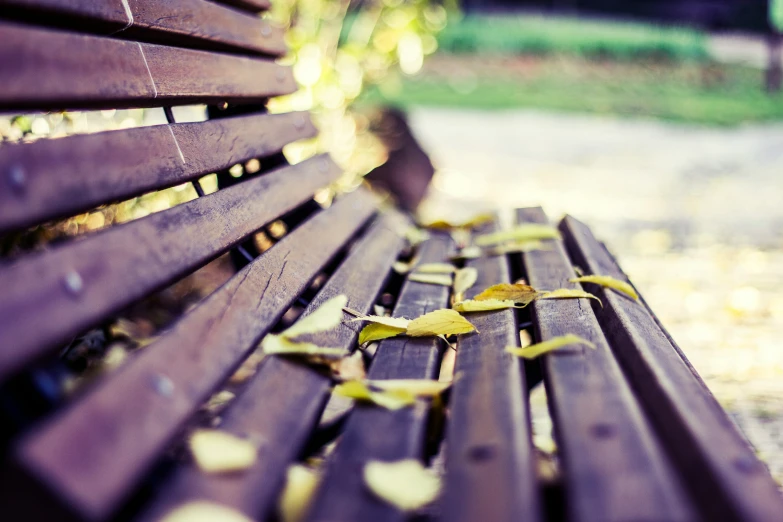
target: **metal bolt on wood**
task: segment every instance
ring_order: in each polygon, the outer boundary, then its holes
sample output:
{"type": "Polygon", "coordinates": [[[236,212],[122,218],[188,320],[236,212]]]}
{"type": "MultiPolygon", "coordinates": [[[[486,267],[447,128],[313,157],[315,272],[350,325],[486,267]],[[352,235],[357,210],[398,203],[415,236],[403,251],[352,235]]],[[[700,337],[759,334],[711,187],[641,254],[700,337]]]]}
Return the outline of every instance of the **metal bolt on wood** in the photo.
{"type": "Polygon", "coordinates": [[[12,188],[18,191],[22,191],[24,189],[26,182],[26,175],[25,171],[22,166],[18,165],[12,165],[8,172],[8,179],[10,184],[12,188]]]}
{"type": "Polygon", "coordinates": [[[167,376],[160,374],[153,376],[153,386],[156,392],[160,395],[164,397],[169,397],[173,394],[174,390],[174,384],[167,376]]]}
{"type": "Polygon", "coordinates": [[[63,282],[65,287],[68,292],[77,297],[82,292],[84,285],[83,280],[79,273],[75,271],[71,271],[64,276],[63,282]]]}

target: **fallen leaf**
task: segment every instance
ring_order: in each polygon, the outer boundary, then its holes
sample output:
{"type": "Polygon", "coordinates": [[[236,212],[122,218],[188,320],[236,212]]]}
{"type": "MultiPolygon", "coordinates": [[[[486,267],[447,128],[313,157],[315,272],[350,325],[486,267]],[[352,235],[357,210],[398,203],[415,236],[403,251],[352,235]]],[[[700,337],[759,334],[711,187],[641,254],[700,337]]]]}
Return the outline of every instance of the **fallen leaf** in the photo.
{"type": "Polygon", "coordinates": [[[478,278],[478,270],[472,267],[468,267],[457,270],[455,275],[453,289],[455,301],[461,301],[463,294],[475,284],[478,278]]]}
{"type": "Polygon", "coordinates": [[[201,470],[208,473],[223,473],[244,470],[253,465],[257,457],[257,449],[252,443],[226,432],[218,430],[199,429],[192,434],[189,440],[190,448],[196,463],[201,470]]]}
{"type": "Polygon", "coordinates": [[[555,337],[546,341],[521,348],[512,346],[505,349],[505,351],[514,355],[528,359],[533,359],[543,354],[571,345],[582,344],[594,349],[596,348],[595,344],[575,334],[566,334],[566,335],[555,337]]]}
{"type": "Polygon", "coordinates": [[[319,474],[314,470],[306,466],[300,464],[296,464],[288,467],[286,474],[286,482],[278,504],[278,509],[282,522],[301,522],[305,517],[310,506],[319,482],[319,474]]]}
{"type": "Polygon", "coordinates": [[[169,512],[158,522],[253,522],[253,519],[234,509],[224,505],[208,501],[199,500],[185,503],[169,512]]]}
{"type": "Polygon", "coordinates": [[[365,381],[356,381],[345,382],[334,387],[333,392],[335,395],[373,403],[379,406],[392,410],[396,410],[411,405],[415,403],[415,396],[411,393],[396,391],[375,391],[369,388],[365,381]]]}
{"type": "Polygon", "coordinates": [[[549,225],[529,223],[516,226],[511,229],[478,236],[474,243],[479,246],[487,246],[494,245],[511,241],[522,242],[534,240],[551,239],[560,239],[561,235],[555,228],[549,225]]]}
{"type": "Polygon", "coordinates": [[[492,221],[495,217],[491,214],[479,214],[468,220],[457,223],[441,219],[432,221],[421,225],[426,228],[444,230],[459,228],[472,228],[492,221]]]}
{"type": "Polygon", "coordinates": [[[569,282],[588,283],[596,284],[606,288],[610,288],[627,295],[633,299],[638,300],[639,296],[632,286],[628,283],[610,276],[600,275],[583,275],[569,280],[569,282]]]}
{"type": "Polygon", "coordinates": [[[531,286],[524,284],[515,284],[503,283],[489,287],[473,298],[478,301],[491,300],[510,300],[517,304],[526,305],[533,301],[540,293],[531,286]]]}
{"type": "Polygon", "coordinates": [[[245,381],[256,373],[259,364],[262,362],[265,355],[261,349],[252,353],[245,359],[237,370],[233,373],[229,379],[229,383],[236,384],[241,383],[245,381]]]}
{"type": "Polygon", "coordinates": [[[506,309],[515,307],[514,301],[509,300],[490,299],[486,300],[465,300],[454,304],[452,308],[458,312],[462,313],[473,312],[479,312],[506,309]]]}
{"type": "Polygon", "coordinates": [[[364,481],[367,486],[376,496],[403,511],[412,511],[420,508],[434,501],[441,492],[441,481],[439,477],[422,466],[418,460],[412,459],[407,459],[394,462],[371,461],[366,464],[363,471],[364,481]]]}
{"type": "Polygon", "coordinates": [[[296,355],[326,357],[342,356],[346,355],[346,350],[342,348],[336,348],[322,347],[310,342],[303,342],[293,341],[283,335],[267,334],[262,341],[262,348],[266,354],[275,355],[296,355]]]}
{"type": "Polygon", "coordinates": [[[457,261],[471,259],[475,259],[481,257],[483,253],[482,249],[480,247],[473,245],[475,246],[470,246],[460,249],[457,254],[451,257],[451,261],[457,261]]]}
{"type": "Polygon", "coordinates": [[[428,284],[432,284],[444,286],[452,286],[452,275],[439,274],[414,273],[408,276],[408,280],[411,281],[428,284]]]}
{"type": "Polygon", "coordinates": [[[531,241],[517,242],[493,247],[487,252],[493,255],[504,255],[514,253],[527,253],[535,251],[544,251],[552,249],[539,240],[529,240],[531,241]]]}
{"type": "Polygon", "coordinates": [[[451,274],[455,272],[456,268],[452,265],[448,263],[426,263],[416,267],[416,273],[441,274],[451,274]]]}
{"type": "Polygon", "coordinates": [[[208,401],[202,408],[203,409],[210,413],[216,413],[235,398],[235,394],[227,390],[221,390],[221,391],[212,395],[208,401]]]}
{"type": "Polygon", "coordinates": [[[428,379],[385,379],[381,380],[371,380],[365,381],[371,386],[386,391],[394,391],[412,394],[417,397],[432,397],[442,393],[451,386],[450,382],[435,381],[428,379]]]}
{"type": "Polygon", "coordinates": [[[406,229],[404,233],[405,238],[408,242],[411,247],[416,246],[423,242],[429,238],[429,233],[425,230],[420,229],[414,226],[411,226],[406,229]]]}
{"type": "Polygon", "coordinates": [[[364,316],[362,315],[351,320],[352,322],[357,321],[366,321],[375,324],[385,325],[391,327],[405,330],[408,326],[411,320],[403,318],[397,318],[386,316],[364,316]]]}
{"type": "Polygon", "coordinates": [[[353,380],[362,380],[366,377],[366,373],[363,355],[360,351],[356,350],[351,356],[344,357],[338,361],[333,362],[331,365],[332,370],[336,377],[344,381],[353,380]]]}
{"type": "Polygon", "coordinates": [[[358,342],[360,346],[370,342],[397,336],[405,333],[407,328],[400,328],[378,323],[371,323],[363,328],[360,332],[358,342]]]}
{"type": "Polygon", "coordinates": [[[347,304],[347,297],[344,295],[338,295],[326,301],[314,311],[305,317],[301,318],[292,326],[279,335],[290,340],[305,334],[310,334],[332,329],[339,324],[343,316],[343,309],[347,304]]]}
{"type": "Polygon", "coordinates": [[[450,230],[450,235],[454,243],[458,248],[462,248],[470,244],[472,236],[471,232],[467,229],[463,228],[459,228],[450,230]]]}
{"type": "Polygon", "coordinates": [[[561,288],[553,291],[545,292],[538,297],[538,299],[559,299],[582,298],[588,298],[597,300],[602,307],[600,299],[594,295],[585,291],[578,289],[573,289],[561,288]]]}
{"type": "Polygon", "coordinates": [[[475,327],[455,310],[447,309],[441,309],[423,315],[411,321],[406,332],[407,335],[417,337],[421,336],[454,335],[467,333],[475,331],[475,327]]]}

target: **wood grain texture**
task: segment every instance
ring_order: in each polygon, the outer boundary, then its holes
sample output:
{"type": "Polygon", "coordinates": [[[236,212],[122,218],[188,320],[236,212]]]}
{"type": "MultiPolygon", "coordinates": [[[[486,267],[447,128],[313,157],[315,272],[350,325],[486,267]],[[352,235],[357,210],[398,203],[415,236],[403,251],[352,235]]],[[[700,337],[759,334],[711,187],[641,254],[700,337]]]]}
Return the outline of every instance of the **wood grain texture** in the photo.
{"type": "MultiPolygon", "coordinates": [[[[728,416],[679,355],[643,304],[611,290],[604,290],[596,285],[586,285],[586,289],[600,296],[605,306],[594,310],[612,345],[615,355],[625,370],[637,395],[646,407],[682,476],[697,500],[707,520],[765,521],[779,520],[783,511],[783,498],[764,464],[760,462],[728,416]]],[[[573,259],[589,274],[607,275],[623,280],[627,279],[616,262],[595,238],[587,226],[572,217],[566,217],[559,225],[573,259]]]]}
{"type": "MultiPolygon", "coordinates": [[[[208,475],[191,465],[182,466],[141,520],[154,521],[183,502],[199,499],[213,501],[236,508],[252,518],[266,519],[274,506],[288,466],[298,457],[307,442],[313,427],[317,424],[331,385],[329,377],[295,361],[277,356],[267,358],[247,388],[223,414],[220,429],[261,442],[258,458],[254,466],[238,476],[208,475]]],[[[392,265],[405,243],[398,233],[405,228],[405,220],[393,211],[374,223],[352,249],[348,256],[303,313],[307,316],[330,298],[342,294],[348,297],[348,307],[363,313],[372,313],[372,307],[384,285],[392,265]]],[[[345,322],[335,329],[312,337],[319,345],[344,348],[347,353],[355,348],[359,328],[358,323],[345,322]]]]}
{"type": "Polygon", "coordinates": [[[52,219],[72,215],[98,206],[178,184],[206,174],[227,168],[237,163],[277,153],[289,142],[315,136],[316,130],[306,112],[272,115],[257,115],[194,123],[163,125],[52,139],[42,139],[33,143],[4,145],[0,150],[0,172],[23,175],[23,184],[12,184],[10,178],[3,180],[8,189],[0,191],[0,233],[23,228],[52,219]]]}
{"type": "MultiPolygon", "coordinates": [[[[373,496],[363,483],[362,469],[369,460],[391,461],[407,458],[422,458],[428,407],[420,403],[415,406],[393,411],[371,406],[357,404],[343,431],[335,455],[331,459],[307,520],[337,522],[378,522],[406,520],[406,515],[373,496]]],[[[398,378],[431,379],[436,377],[444,343],[436,338],[417,338],[399,337],[381,341],[368,373],[369,379],[391,379],[398,378]]],[[[392,316],[411,318],[448,306],[449,288],[441,286],[405,281],[392,316]]],[[[452,249],[452,241],[447,235],[435,234],[420,247],[419,264],[447,261],[452,249]]]]}
{"type": "Polygon", "coordinates": [[[314,277],[375,212],[376,200],[366,192],[358,191],[339,201],[298,228],[246,267],[176,324],[168,333],[146,348],[113,375],[101,382],[77,402],[22,439],[16,450],[16,461],[42,485],[42,494],[65,500],[82,517],[88,520],[102,520],[111,515],[161,454],[190,417],[251,351],[262,336],[267,333],[314,277]]]}
{"type": "MultiPolygon", "coordinates": [[[[520,346],[517,321],[513,310],[499,310],[490,312],[465,314],[466,318],[477,327],[478,332],[460,336],[457,349],[455,375],[459,375],[452,387],[446,436],[446,452],[447,472],[445,477],[442,519],[452,522],[491,521],[541,521],[538,485],[534,464],[524,375],[519,358],[505,352],[506,346],[520,346]]],[[[465,264],[478,270],[478,281],[465,295],[470,299],[491,285],[510,282],[508,262],[504,255],[470,260],[465,264]]],[[[480,228],[479,233],[489,233],[498,230],[496,222],[480,228]]]]}
{"type": "Polygon", "coordinates": [[[294,166],[282,168],[234,186],[150,216],[94,234],[39,254],[24,257],[11,264],[0,267],[0,286],[4,293],[0,308],[0,380],[56,347],[57,342],[62,342],[94,325],[100,320],[209,261],[264,225],[308,200],[316,190],[327,185],[341,173],[327,157],[321,156],[294,166]]]}
{"type": "Polygon", "coordinates": [[[87,36],[61,31],[31,28],[7,23],[0,23],[3,45],[0,49],[0,75],[4,80],[0,85],[0,110],[39,109],[144,107],[208,102],[258,103],[269,97],[291,93],[297,89],[291,70],[272,61],[150,44],[144,44],[94,36],[87,36]]]}
{"type": "MultiPolygon", "coordinates": [[[[624,522],[642,520],[689,521],[698,519],[673,467],[651,427],[612,353],[587,299],[537,300],[532,309],[538,341],[566,334],[576,334],[595,343],[595,350],[580,345],[543,356],[544,377],[564,474],[568,512],[572,521],[624,522]]],[[[531,285],[540,290],[563,288],[580,288],[578,284],[568,282],[575,274],[560,240],[549,240],[545,243],[551,250],[532,251],[523,256],[527,276],[531,285]]],[[[517,210],[517,222],[548,223],[546,216],[540,208],[517,210]]]]}
{"type": "Polygon", "coordinates": [[[120,30],[128,25],[130,21],[128,14],[122,0],[0,0],[0,14],[4,18],[8,17],[26,20],[39,24],[65,24],[100,32],[108,33],[120,30]]]}

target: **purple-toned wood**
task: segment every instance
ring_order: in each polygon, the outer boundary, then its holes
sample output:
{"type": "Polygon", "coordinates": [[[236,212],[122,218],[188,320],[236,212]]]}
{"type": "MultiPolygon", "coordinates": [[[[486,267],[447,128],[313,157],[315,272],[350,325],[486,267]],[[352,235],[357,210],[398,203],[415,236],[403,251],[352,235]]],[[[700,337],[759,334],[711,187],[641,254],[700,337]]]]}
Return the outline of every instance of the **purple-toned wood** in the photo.
{"type": "Polygon", "coordinates": [[[22,228],[55,218],[67,216],[105,204],[184,182],[199,176],[227,168],[236,163],[279,152],[289,142],[314,136],[316,131],[307,112],[274,115],[256,115],[193,123],[154,126],[53,139],[44,139],[28,144],[7,144],[0,148],[0,172],[7,174],[2,182],[5,187],[0,193],[0,233],[22,228]],[[22,183],[13,182],[12,176],[21,176],[22,183]]]}
{"type": "MultiPolygon", "coordinates": [[[[614,356],[587,299],[535,300],[532,310],[538,341],[566,334],[576,334],[594,343],[595,349],[582,346],[544,355],[542,365],[562,465],[568,512],[572,521],[625,522],[631,520],[695,521],[699,519],[668,456],[655,435],[614,356]]],[[[531,251],[523,256],[527,277],[531,285],[541,290],[581,287],[567,280],[576,276],[560,240],[547,240],[548,250],[531,251]]],[[[549,223],[541,208],[517,210],[517,222],[549,223]]]]}
{"type": "Polygon", "coordinates": [[[101,319],[209,261],[264,225],[308,200],[316,190],[327,185],[341,173],[328,157],[321,156],[294,166],[282,168],[165,211],[84,238],[37,255],[28,256],[0,268],[0,286],[3,290],[0,314],[0,379],[51,351],[56,345],[94,325],[101,319]]]}
{"type": "MultiPolygon", "coordinates": [[[[363,466],[370,460],[384,460],[389,461],[407,458],[422,458],[427,424],[427,408],[422,404],[394,411],[360,404],[356,406],[341,435],[335,455],[330,461],[307,520],[312,521],[367,522],[402,521],[408,519],[405,514],[373,496],[364,484],[362,476],[363,466]]],[[[399,337],[381,341],[368,373],[369,379],[393,379],[398,378],[431,379],[436,377],[444,343],[436,338],[417,338],[399,337]]],[[[393,316],[398,317],[414,318],[431,311],[448,307],[449,288],[408,281],[403,286],[393,316]]],[[[419,264],[447,261],[452,248],[452,240],[446,234],[435,234],[419,247],[419,264]]]]}
{"type": "MultiPolygon", "coordinates": [[[[525,396],[527,388],[519,359],[505,352],[506,346],[519,346],[519,335],[514,310],[499,310],[490,312],[466,314],[466,318],[476,326],[477,332],[460,336],[457,351],[454,382],[449,403],[449,420],[446,433],[446,472],[444,486],[442,519],[450,522],[495,521],[541,521],[539,490],[532,447],[529,412],[525,396]]],[[[491,285],[510,282],[508,262],[504,255],[470,260],[465,264],[478,270],[478,280],[465,295],[470,299],[491,285]]],[[[489,233],[498,230],[497,222],[482,226],[478,233],[489,233]]]]}
{"type": "MultiPolygon", "coordinates": [[[[77,402],[22,439],[15,450],[15,459],[23,470],[40,483],[42,500],[49,495],[66,502],[80,517],[89,520],[103,520],[112,514],[161,455],[189,418],[252,350],[261,337],[269,331],[314,277],[375,212],[377,199],[361,190],[343,198],[299,227],[246,267],[181,320],[158,341],[147,347],[116,373],[100,383],[77,402]]],[[[26,514],[30,506],[21,506],[26,514]]]]}
{"type": "MultiPolygon", "coordinates": [[[[594,307],[598,320],[611,343],[616,357],[624,367],[636,394],[642,401],[683,477],[683,481],[697,500],[707,520],[763,521],[779,520],[783,511],[783,498],[768,471],[719,405],[671,344],[643,303],[594,285],[586,285],[587,290],[593,292],[603,300],[604,308],[594,307]]],[[[573,260],[589,274],[607,275],[623,280],[627,280],[618,264],[595,238],[588,227],[572,217],[566,217],[559,225],[573,260]]]]}
{"type": "Polygon", "coordinates": [[[223,4],[230,5],[245,10],[256,13],[269,9],[271,6],[271,0],[215,0],[218,2],[223,4]]]}
{"type": "Polygon", "coordinates": [[[76,26],[107,33],[117,31],[127,27],[130,21],[129,13],[122,0],[0,0],[0,16],[5,17],[10,17],[30,20],[34,23],[65,23],[76,26]]]}
{"type": "Polygon", "coordinates": [[[145,107],[178,104],[215,102],[256,103],[273,96],[291,93],[297,88],[290,69],[270,61],[223,54],[132,42],[44,29],[38,29],[7,23],[0,23],[3,44],[0,49],[0,110],[40,109],[145,107]]]}

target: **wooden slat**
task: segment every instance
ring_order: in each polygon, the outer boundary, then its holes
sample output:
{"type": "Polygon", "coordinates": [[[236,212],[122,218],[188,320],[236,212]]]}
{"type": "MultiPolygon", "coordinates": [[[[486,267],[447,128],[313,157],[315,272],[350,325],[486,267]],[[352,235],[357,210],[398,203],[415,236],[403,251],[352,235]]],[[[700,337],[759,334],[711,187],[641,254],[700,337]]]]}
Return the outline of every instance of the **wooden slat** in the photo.
{"type": "MultiPolygon", "coordinates": [[[[362,476],[363,466],[370,460],[390,461],[407,458],[422,458],[428,409],[423,403],[415,406],[393,411],[371,406],[357,405],[346,424],[333,459],[329,463],[320,489],[316,495],[307,521],[377,522],[406,520],[406,515],[373,496],[364,484],[362,476]]],[[[414,338],[400,337],[381,341],[368,373],[369,379],[387,379],[400,378],[433,379],[437,374],[443,342],[436,338],[414,338]]],[[[403,286],[393,316],[398,317],[414,318],[428,312],[448,306],[449,288],[408,281],[403,286]]],[[[420,246],[420,263],[447,261],[452,245],[451,239],[445,235],[436,234],[420,246]]]]}
{"type": "MultiPolygon", "coordinates": [[[[628,374],[636,392],[657,424],[658,432],[665,442],[686,483],[698,500],[707,520],[766,521],[779,520],[783,511],[783,500],[771,476],[714,398],[694,375],[658,326],[643,304],[612,291],[604,291],[593,284],[586,287],[601,297],[605,307],[597,309],[596,314],[614,347],[616,356],[628,374]]],[[[574,261],[588,273],[606,275],[625,280],[625,276],[616,262],[597,241],[587,226],[572,217],[567,217],[559,225],[574,261]]]]}
{"type": "Polygon", "coordinates": [[[274,115],[256,115],[203,122],[153,126],[85,135],[77,135],[25,144],[11,144],[0,147],[0,172],[21,176],[21,181],[0,192],[0,233],[22,228],[48,220],[74,214],[94,207],[170,186],[229,167],[233,164],[279,152],[289,142],[314,136],[317,132],[306,112],[274,115]]]}
{"type": "Polygon", "coordinates": [[[63,0],[55,2],[51,0],[0,0],[0,16],[19,20],[36,25],[49,25],[70,29],[79,32],[90,32],[128,39],[135,39],[183,46],[257,53],[268,55],[282,55],[286,50],[282,30],[257,16],[205,0],[178,0],[174,2],[162,2],[158,0],[113,0],[105,1],[63,0]]]}
{"type": "MultiPolygon", "coordinates": [[[[698,519],[668,458],[653,432],[611,352],[587,299],[568,299],[563,300],[537,300],[532,306],[538,340],[547,340],[559,335],[576,334],[595,343],[596,349],[581,347],[544,355],[542,364],[564,473],[568,512],[572,521],[605,521],[652,520],[683,521],[698,519]]],[[[524,255],[524,264],[529,282],[538,289],[581,288],[578,284],[567,282],[576,275],[559,240],[550,240],[545,242],[550,250],[533,251],[524,255]]],[[[517,210],[518,222],[548,223],[546,216],[540,208],[517,210]]]]}
{"type": "Polygon", "coordinates": [[[190,416],[231,373],[265,333],[269,331],[312,279],[374,213],[376,200],[366,192],[358,190],[308,221],[246,267],[180,321],[162,338],[146,348],[117,372],[72,406],[24,438],[16,450],[16,459],[20,466],[41,484],[46,494],[65,502],[80,516],[89,520],[101,520],[112,514],[165,449],[190,416]]]}
{"type": "MultiPolygon", "coordinates": [[[[504,351],[506,346],[519,346],[519,336],[514,310],[502,310],[491,312],[466,314],[467,318],[476,326],[478,332],[460,336],[457,351],[454,382],[449,403],[449,421],[446,434],[446,470],[442,519],[450,522],[487,520],[498,521],[541,521],[539,493],[533,457],[528,407],[525,400],[526,386],[520,360],[504,351]]],[[[510,282],[507,258],[495,256],[470,260],[465,264],[478,270],[478,281],[465,295],[470,299],[491,285],[510,282]]],[[[497,230],[497,224],[492,222],[478,231],[487,233],[497,230]]]]}
{"type": "Polygon", "coordinates": [[[3,44],[0,49],[0,110],[36,109],[145,107],[175,104],[218,102],[226,101],[240,103],[260,102],[269,97],[294,92],[296,87],[290,68],[278,65],[271,61],[149,44],[145,44],[51,30],[37,29],[6,23],[0,23],[3,44]]]}
{"type": "Polygon", "coordinates": [[[322,156],[294,166],[280,169],[173,208],[39,254],[22,258],[12,264],[0,268],[0,288],[4,289],[0,307],[0,379],[47,353],[56,345],[94,325],[101,319],[209,261],[264,225],[308,200],[315,191],[333,181],[339,174],[339,169],[326,157],[322,156]]]}
{"type": "Polygon", "coordinates": [[[271,7],[271,0],[215,0],[224,4],[229,5],[252,12],[258,12],[266,10],[271,7]]]}
{"type": "MultiPolygon", "coordinates": [[[[174,476],[169,485],[161,490],[155,503],[141,519],[153,521],[181,503],[196,499],[209,500],[233,507],[253,518],[264,518],[273,508],[287,468],[298,456],[307,442],[312,429],[318,422],[330,385],[330,378],[299,363],[279,357],[271,357],[266,359],[247,389],[220,415],[224,418],[219,428],[262,443],[255,465],[238,476],[204,474],[192,465],[182,466],[174,476]]],[[[371,227],[304,312],[304,316],[310,314],[325,301],[339,294],[348,296],[348,306],[363,313],[372,313],[372,307],[387,278],[390,268],[405,243],[398,233],[406,221],[393,213],[383,216],[371,227]]],[[[355,349],[359,323],[344,323],[335,330],[318,335],[317,343],[327,346],[345,348],[346,352],[355,349]]]]}

